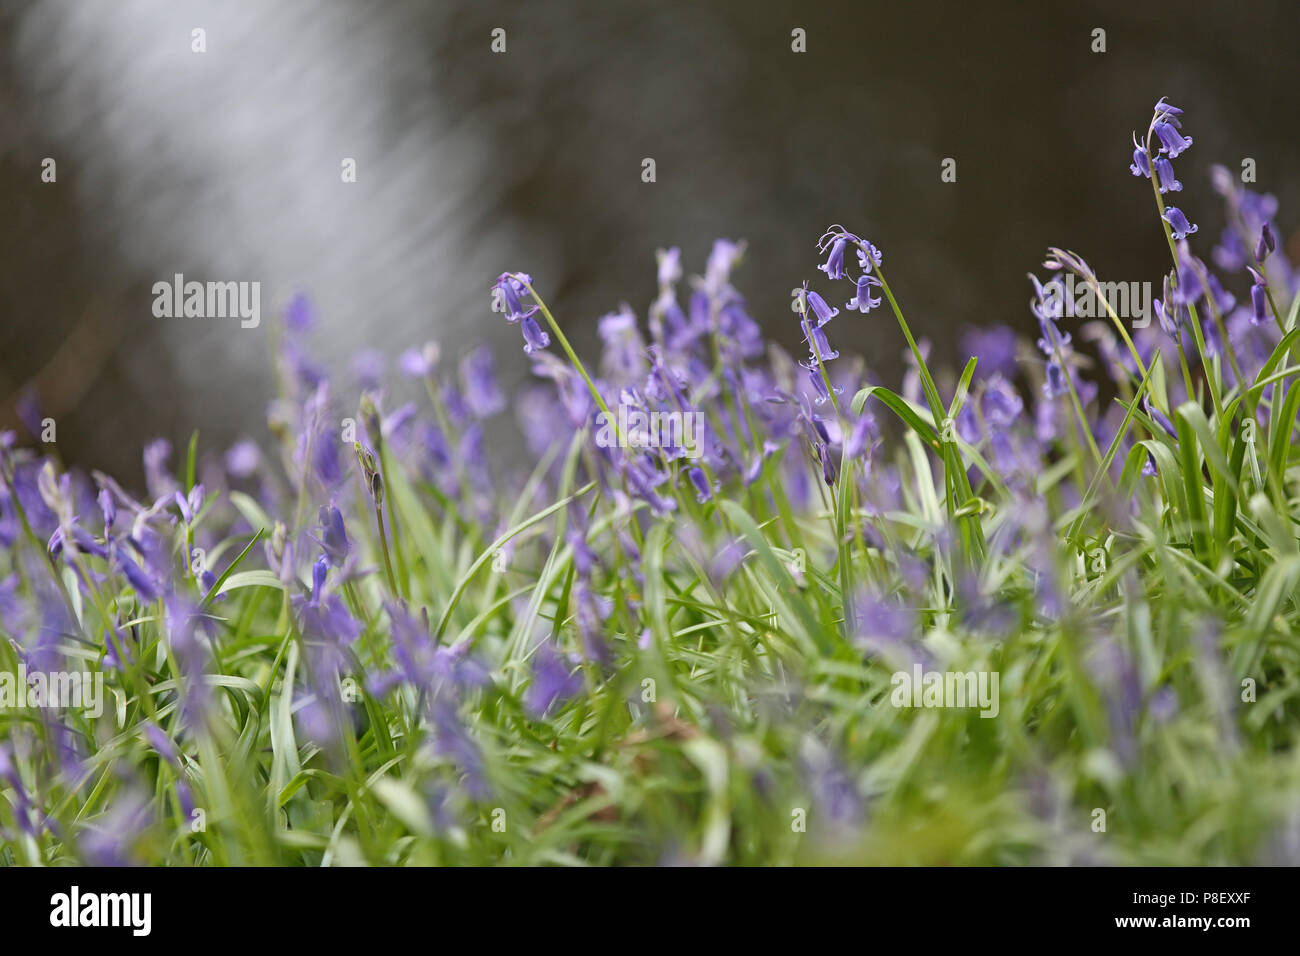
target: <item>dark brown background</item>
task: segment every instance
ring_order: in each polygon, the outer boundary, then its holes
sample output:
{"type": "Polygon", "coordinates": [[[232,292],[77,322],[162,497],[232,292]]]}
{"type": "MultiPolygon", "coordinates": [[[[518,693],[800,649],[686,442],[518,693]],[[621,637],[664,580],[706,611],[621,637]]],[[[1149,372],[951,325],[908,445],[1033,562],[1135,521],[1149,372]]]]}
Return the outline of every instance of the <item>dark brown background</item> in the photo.
{"type": "MultiPolygon", "coordinates": [[[[685,2],[209,3],[154,0],[109,5],[53,0],[0,7],[0,403],[9,422],[19,390],[36,382],[66,457],[138,476],[140,443],[162,433],[180,445],[197,426],[208,449],[260,428],[272,381],[266,348],[272,300],[303,284],[321,300],[320,349],[336,364],[370,344],[395,352],[432,336],[453,357],[480,339],[490,340],[509,379],[527,374],[516,332],[488,310],[488,286],[502,269],[530,270],[581,348],[592,348],[595,318],[626,300],[642,313],[654,293],[654,248],[679,243],[692,272],[716,236],[746,237],[750,251],[738,281],[768,333],[794,344],[787,294],[803,278],[818,278],[813,242],[829,222],[842,222],[884,248],[889,277],[914,327],[951,360],[961,326],[1002,321],[1028,327],[1026,278],[1049,244],[1073,247],[1110,279],[1157,281],[1168,264],[1148,185],[1128,175],[1128,138],[1163,94],[1181,106],[1196,147],[1176,164],[1185,188],[1177,203],[1202,225],[1198,249],[1206,256],[1222,221],[1206,168],[1256,158],[1261,187],[1281,197],[1283,233],[1293,231],[1298,203],[1295,54],[1300,17],[1296,3],[1078,2],[1066,4],[685,2]],[[178,270],[189,278],[263,281],[263,327],[154,319],[150,286],[178,270]],[[340,157],[358,157],[360,182],[339,184],[340,157]],[[208,54],[188,52],[191,26],[208,29],[208,54]],[[58,185],[39,182],[43,156],[59,158],[58,185]],[[508,29],[508,53],[489,53],[490,30],[508,29]],[[940,183],[941,158],[957,159],[958,183],[940,183]],[[1093,27],[1106,28],[1108,53],[1089,52],[1093,27]],[[808,53],[791,53],[790,30],[807,30],[808,53]],[[641,183],[640,161],[656,158],[658,182],[641,183]]],[[[882,375],[895,375],[901,344],[890,319],[876,315],[837,319],[835,341],[865,352],[882,375]]]]}

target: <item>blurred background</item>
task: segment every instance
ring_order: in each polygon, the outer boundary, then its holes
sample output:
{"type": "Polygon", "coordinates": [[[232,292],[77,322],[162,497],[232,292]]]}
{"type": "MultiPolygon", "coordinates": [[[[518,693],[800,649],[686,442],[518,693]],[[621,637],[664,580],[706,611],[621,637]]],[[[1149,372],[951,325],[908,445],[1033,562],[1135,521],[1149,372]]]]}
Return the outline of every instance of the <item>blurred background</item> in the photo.
{"type": "MultiPolygon", "coordinates": [[[[1179,161],[1180,205],[1199,224],[1206,258],[1223,220],[1207,167],[1256,159],[1259,189],[1278,195],[1285,242],[1300,210],[1296,125],[1300,95],[1292,74],[1300,9],[1294,2],[869,3],[415,0],[156,0],[3,2],[0,12],[0,427],[16,427],[23,395],[56,420],[61,455],[139,483],[141,443],[161,434],[181,448],[196,427],[207,450],[263,431],[274,383],[270,347],[278,310],[296,289],[308,293],[320,313],[313,339],[322,357],[339,369],[367,348],[390,354],[434,338],[451,360],[487,340],[508,384],[528,376],[518,332],[490,311],[489,286],[503,269],[529,271],[581,351],[594,348],[595,319],[626,301],[642,315],[655,293],[655,248],[681,245],[687,272],[700,271],[714,237],[749,241],[737,283],[767,334],[795,347],[789,289],[819,275],[814,240],[835,221],[881,245],[889,278],[914,329],[931,339],[939,361],[956,361],[961,329],[1000,322],[1029,329],[1027,270],[1037,270],[1048,244],[1074,248],[1107,279],[1158,282],[1169,264],[1149,185],[1129,176],[1130,130],[1144,128],[1160,95],[1182,107],[1195,147],[1179,161]],[[178,273],[191,280],[262,282],[262,325],[242,330],[237,320],[154,318],[152,285],[178,273]],[[942,159],[956,159],[957,182],[940,181],[942,159]],[[793,29],[806,30],[807,53],[791,52],[793,29]],[[343,159],[356,159],[356,183],[341,182],[343,159]],[[645,157],[656,160],[656,183],[641,182],[645,157]],[[205,30],[206,53],[192,52],[192,29],[205,30]],[[1092,53],[1094,28],[1105,29],[1106,53],[1092,53]],[[506,52],[490,51],[496,27],[506,30],[506,52]],[[56,160],[57,181],[41,181],[44,159],[56,160]]],[[[837,319],[835,343],[861,353],[886,381],[901,376],[901,338],[887,313],[837,319]]]]}

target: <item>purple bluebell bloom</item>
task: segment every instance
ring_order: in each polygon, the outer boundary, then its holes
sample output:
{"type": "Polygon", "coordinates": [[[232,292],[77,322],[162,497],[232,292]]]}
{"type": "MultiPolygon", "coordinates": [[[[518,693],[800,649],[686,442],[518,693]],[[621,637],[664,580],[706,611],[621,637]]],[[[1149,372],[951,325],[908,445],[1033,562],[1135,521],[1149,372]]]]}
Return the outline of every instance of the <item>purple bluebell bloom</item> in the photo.
{"type": "Polygon", "coordinates": [[[864,239],[858,239],[858,248],[857,255],[860,268],[864,271],[870,272],[874,267],[883,264],[883,252],[868,240],[864,239]]]}
{"type": "Polygon", "coordinates": [[[1258,263],[1262,264],[1275,249],[1276,245],[1275,239],[1269,224],[1270,223],[1264,222],[1261,228],[1260,235],[1255,248],[1255,258],[1258,263]]]}
{"type": "Polygon", "coordinates": [[[398,366],[403,375],[412,379],[419,379],[429,376],[435,367],[440,356],[439,346],[433,342],[429,342],[419,349],[410,349],[406,351],[399,357],[398,366]]]}
{"type": "Polygon", "coordinates": [[[1248,259],[1248,251],[1238,231],[1232,227],[1227,227],[1222,232],[1220,242],[1212,251],[1212,257],[1217,266],[1227,272],[1235,272],[1245,267],[1248,259]]]}
{"type": "Polygon", "coordinates": [[[872,297],[871,290],[881,286],[880,281],[868,273],[863,273],[857,280],[854,298],[847,302],[845,308],[849,310],[854,310],[864,314],[879,306],[883,300],[879,297],[872,297]]]}
{"type": "MultiPolygon", "coordinates": [[[[827,387],[818,364],[814,359],[806,363],[800,363],[807,371],[809,380],[816,405],[820,406],[830,399],[832,392],[827,387]]],[[[842,388],[834,385],[833,392],[838,395],[842,392],[842,388]]]]}
{"type": "Polygon", "coordinates": [[[492,353],[486,346],[480,346],[465,356],[460,363],[460,375],[462,383],[464,401],[471,415],[480,420],[488,418],[502,411],[506,405],[506,399],[497,382],[492,353]]]}
{"type": "Polygon", "coordinates": [[[1172,163],[1164,155],[1160,155],[1153,161],[1159,184],[1159,192],[1164,193],[1182,191],[1182,183],[1176,179],[1172,163]]]}
{"type": "Polygon", "coordinates": [[[1236,298],[1232,293],[1224,289],[1219,280],[1213,273],[1207,272],[1207,282],[1209,297],[1221,316],[1229,314],[1234,308],[1236,304],[1236,298]]]}
{"type": "Polygon", "coordinates": [[[150,496],[155,500],[169,496],[179,488],[167,468],[167,462],[171,455],[172,445],[166,438],[159,438],[147,444],[144,449],[143,455],[147,489],[150,496]]]}
{"type": "Polygon", "coordinates": [[[672,287],[682,278],[681,251],[679,247],[672,247],[666,250],[660,250],[657,255],[658,271],[658,283],[660,287],[672,287]]]}
{"type": "Polygon", "coordinates": [[[1268,322],[1268,301],[1266,289],[1267,283],[1263,274],[1251,267],[1247,267],[1254,281],[1251,287],[1251,323],[1258,325],[1268,322]]]}
{"type": "Polygon", "coordinates": [[[1170,419],[1158,408],[1150,402],[1149,396],[1143,398],[1143,408],[1151,419],[1171,437],[1177,440],[1178,436],[1176,428],[1170,419]]]}
{"type": "Polygon", "coordinates": [[[234,444],[227,450],[224,461],[227,471],[232,478],[243,479],[251,477],[255,472],[261,460],[261,454],[255,442],[248,439],[242,439],[234,444]]]}
{"type": "Polygon", "coordinates": [[[284,315],[286,326],[289,332],[296,335],[300,335],[308,331],[315,325],[316,317],[315,309],[309,298],[303,292],[297,292],[292,297],[285,308],[284,315]]]}
{"type": "Polygon", "coordinates": [[[823,363],[838,357],[840,353],[830,345],[822,328],[815,326],[810,326],[803,342],[809,346],[810,362],[815,363],[820,359],[823,363]]]}
{"type": "Polygon", "coordinates": [[[545,641],[533,655],[532,666],[533,677],[525,695],[525,705],[536,718],[546,717],[557,703],[562,703],[573,697],[582,687],[582,676],[563,655],[554,648],[550,641],[545,641]]]}
{"type": "Polygon", "coordinates": [[[1143,176],[1150,179],[1152,171],[1148,155],[1145,146],[1138,143],[1135,132],[1133,137],[1134,148],[1130,170],[1133,176],[1143,176]]]}
{"type": "Polygon", "coordinates": [[[1193,144],[1192,138],[1183,136],[1172,122],[1157,120],[1153,126],[1153,131],[1161,144],[1161,151],[1171,158],[1176,158],[1193,144]]]}
{"type": "Polygon", "coordinates": [[[978,358],[976,377],[987,378],[995,374],[1010,377],[1016,375],[1018,338],[1014,330],[1004,325],[999,325],[988,328],[971,328],[962,337],[962,347],[966,354],[978,358]]]}
{"type": "Polygon", "coordinates": [[[151,603],[157,600],[161,593],[158,583],[137,564],[128,554],[125,549],[114,547],[113,552],[113,558],[118,567],[138,596],[142,603],[151,603]]]}
{"type": "Polygon", "coordinates": [[[828,257],[825,263],[817,267],[819,271],[823,271],[829,279],[834,280],[845,278],[846,274],[844,270],[844,258],[847,241],[843,235],[832,240],[829,245],[828,257]]]}
{"type": "Polygon", "coordinates": [[[1043,386],[1044,395],[1051,400],[1069,393],[1069,383],[1061,365],[1056,359],[1052,359],[1047,362],[1045,380],[1043,386]]]}
{"type": "Polygon", "coordinates": [[[523,316],[521,320],[521,330],[525,341],[524,350],[527,355],[547,348],[551,342],[548,334],[542,330],[531,313],[523,316]]]}
{"type": "Polygon", "coordinates": [[[872,443],[878,432],[874,417],[868,412],[864,410],[854,423],[844,446],[845,455],[851,459],[856,459],[861,457],[870,450],[872,443]]]}
{"type": "Polygon", "coordinates": [[[535,305],[524,307],[519,297],[527,292],[524,283],[531,285],[531,277],[526,274],[502,273],[494,286],[496,300],[494,307],[499,304],[500,310],[504,312],[507,321],[513,323],[536,313],[539,307],[535,305]]]}
{"type": "Polygon", "coordinates": [[[986,423],[992,428],[1003,429],[1010,427],[1021,416],[1023,409],[1023,401],[1011,383],[1007,381],[998,373],[988,380],[980,402],[980,408],[986,423]]]}
{"type": "Polygon", "coordinates": [[[729,282],[731,272],[744,253],[746,243],[723,239],[717,239],[714,243],[707,261],[703,285],[710,295],[721,298],[730,288],[729,282]]]}
{"type": "Polygon", "coordinates": [[[603,375],[615,385],[625,384],[645,374],[647,364],[645,356],[645,344],[638,329],[636,315],[625,302],[618,311],[606,314],[598,322],[598,334],[603,344],[601,366],[603,375]]]}
{"type": "Polygon", "coordinates": [[[1158,317],[1161,328],[1166,334],[1176,338],[1180,335],[1181,330],[1191,318],[1187,306],[1178,302],[1176,294],[1171,285],[1170,278],[1166,275],[1163,285],[1163,298],[1153,300],[1153,309],[1158,317]]]}
{"type": "Polygon", "coordinates": [[[812,290],[805,289],[804,296],[807,307],[816,318],[818,327],[824,326],[839,313],[839,309],[831,307],[822,296],[812,290]]]}
{"type": "Polygon", "coordinates": [[[315,539],[322,549],[325,557],[330,565],[337,568],[342,566],[350,551],[350,547],[341,512],[337,507],[330,506],[329,509],[323,506],[319,508],[320,536],[315,539]]]}
{"type": "Polygon", "coordinates": [[[1163,217],[1170,225],[1174,239],[1180,240],[1198,231],[1198,226],[1189,222],[1183,212],[1175,206],[1168,206],[1163,217]]]}
{"type": "Polygon", "coordinates": [[[707,477],[702,469],[698,467],[692,467],[688,472],[688,476],[697,493],[697,501],[703,503],[711,500],[713,492],[707,477]]]}
{"type": "Polygon", "coordinates": [[[1207,274],[1207,270],[1203,262],[1191,254],[1187,240],[1180,240],[1177,245],[1177,287],[1172,290],[1172,300],[1181,305],[1192,305],[1201,299],[1208,291],[1202,276],[1207,274]]]}

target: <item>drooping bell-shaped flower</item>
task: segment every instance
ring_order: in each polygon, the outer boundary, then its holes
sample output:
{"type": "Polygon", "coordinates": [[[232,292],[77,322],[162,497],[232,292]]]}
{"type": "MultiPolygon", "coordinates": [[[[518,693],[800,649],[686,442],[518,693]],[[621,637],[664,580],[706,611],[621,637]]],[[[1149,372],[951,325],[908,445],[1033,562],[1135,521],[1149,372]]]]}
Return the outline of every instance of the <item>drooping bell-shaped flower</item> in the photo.
{"type": "Polygon", "coordinates": [[[502,273],[494,286],[494,308],[504,312],[507,321],[514,322],[533,314],[539,308],[535,305],[525,308],[519,297],[526,291],[524,283],[531,284],[531,277],[522,273],[515,274],[502,273]]]}
{"type": "Polygon", "coordinates": [[[1273,251],[1275,251],[1276,245],[1275,239],[1269,224],[1266,222],[1262,224],[1260,235],[1255,248],[1255,258],[1258,263],[1262,264],[1273,251]]]}
{"type": "Polygon", "coordinates": [[[816,317],[818,327],[823,326],[840,313],[839,309],[831,307],[820,294],[812,290],[805,290],[805,300],[808,308],[816,317]]]}
{"type": "Polygon", "coordinates": [[[846,309],[867,313],[881,304],[881,298],[871,296],[871,289],[880,287],[880,280],[864,272],[857,280],[855,295],[853,299],[846,303],[846,309]]]}
{"type": "Polygon", "coordinates": [[[1133,176],[1143,176],[1149,179],[1152,173],[1150,161],[1145,146],[1138,143],[1135,132],[1133,138],[1134,148],[1130,170],[1133,176]]]}
{"type": "Polygon", "coordinates": [[[1153,131],[1161,143],[1163,152],[1170,158],[1176,158],[1193,144],[1192,138],[1183,136],[1171,121],[1157,120],[1153,126],[1153,131]]]}
{"type": "Polygon", "coordinates": [[[827,261],[817,268],[826,274],[829,279],[838,280],[845,277],[844,264],[844,258],[847,241],[844,236],[840,236],[830,243],[827,261]]]}
{"type": "Polygon", "coordinates": [[[1198,231],[1198,226],[1189,222],[1184,213],[1175,206],[1168,206],[1163,217],[1170,225],[1174,240],[1180,240],[1198,231]]]}
{"type": "Polygon", "coordinates": [[[804,341],[809,345],[810,359],[814,364],[819,360],[823,362],[829,361],[839,356],[839,352],[830,345],[822,328],[818,327],[811,327],[804,341]]]}
{"type": "Polygon", "coordinates": [[[688,476],[697,493],[697,502],[704,503],[708,501],[712,498],[713,490],[709,482],[707,477],[701,468],[697,467],[693,467],[688,471],[688,476]]]}
{"type": "Polygon", "coordinates": [[[1159,191],[1162,193],[1181,191],[1183,186],[1176,178],[1172,163],[1164,155],[1155,157],[1154,166],[1159,185],[1159,191]]]}
{"type": "Polygon", "coordinates": [[[523,316],[521,320],[521,329],[525,343],[524,350],[527,355],[537,351],[545,349],[550,345],[550,336],[542,330],[531,313],[523,316]]]}
{"type": "Polygon", "coordinates": [[[1252,306],[1251,321],[1255,326],[1268,322],[1268,302],[1266,289],[1267,285],[1265,277],[1252,267],[1247,267],[1254,281],[1251,287],[1251,300],[1252,306]]]}

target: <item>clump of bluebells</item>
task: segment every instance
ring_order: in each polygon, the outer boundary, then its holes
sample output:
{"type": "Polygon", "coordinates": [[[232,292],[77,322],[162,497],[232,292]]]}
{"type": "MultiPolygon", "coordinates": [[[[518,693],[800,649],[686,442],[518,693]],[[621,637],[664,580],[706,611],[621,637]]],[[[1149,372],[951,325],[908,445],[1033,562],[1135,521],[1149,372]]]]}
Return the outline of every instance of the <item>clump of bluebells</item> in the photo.
{"type": "Polygon", "coordinates": [[[528,273],[504,272],[492,287],[492,307],[519,328],[536,381],[512,401],[528,455],[492,455],[511,405],[482,346],[453,363],[433,342],[402,354],[390,376],[383,355],[360,355],[349,377],[333,378],[311,358],[312,305],[296,297],[276,333],[281,392],[269,409],[274,448],[243,441],[219,457],[157,441],[146,447],[144,495],[98,472],[66,471],[48,449],[0,437],[0,674],[86,672],[103,678],[104,706],[0,708],[0,862],[24,864],[899,863],[1293,863],[1300,831],[1300,641],[1298,274],[1278,241],[1277,202],[1214,170],[1227,224],[1213,248],[1169,195],[1195,208],[1208,194],[1176,179],[1173,162],[1192,145],[1178,109],[1161,100],[1132,154],[1131,173],[1148,180],[1171,262],[1153,323],[1128,323],[1080,254],[1053,247],[1032,282],[1031,337],[1003,327],[972,332],[963,369],[934,374],[885,276],[882,249],[838,225],[817,241],[822,278],[797,284],[790,305],[747,301],[734,283],[745,245],[720,239],[697,276],[687,278],[678,248],[658,253],[657,290],[642,320],[628,305],[599,320],[600,361],[583,363],[528,273]],[[835,331],[848,323],[895,323],[908,351],[900,384],[836,350],[835,331]],[[896,694],[900,675],[997,674],[997,707],[896,694]],[[1106,319],[1068,328],[1059,289],[1068,272],[1102,297],[1106,319]],[[782,321],[803,341],[791,356],[771,336],[782,321]]]}

